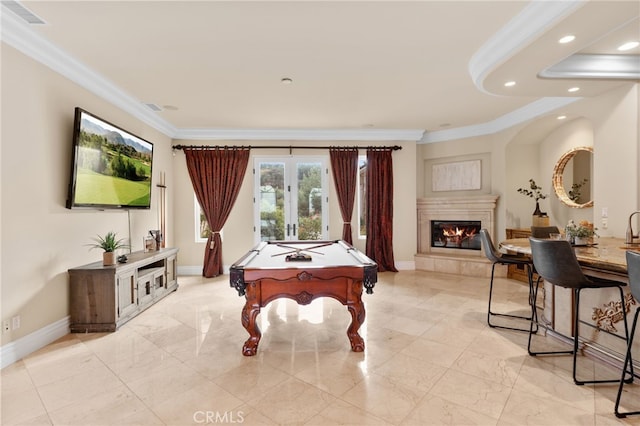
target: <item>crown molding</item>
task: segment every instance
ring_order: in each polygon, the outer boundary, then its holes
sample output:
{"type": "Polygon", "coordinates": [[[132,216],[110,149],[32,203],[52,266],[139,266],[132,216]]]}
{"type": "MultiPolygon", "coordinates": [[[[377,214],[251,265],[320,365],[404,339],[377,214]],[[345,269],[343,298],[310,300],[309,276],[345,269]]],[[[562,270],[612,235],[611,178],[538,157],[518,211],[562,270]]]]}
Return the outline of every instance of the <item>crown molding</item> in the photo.
{"type": "Polygon", "coordinates": [[[339,141],[418,141],[422,138],[424,131],[419,129],[413,130],[375,129],[179,129],[175,135],[175,139],[200,140],[317,140],[328,141],[332,140],[339,141]]]}
{"type": "Polygon", "coordinates": [[[523,10],[483,44],[479,50],[473,55],[469,63],[468,69],[475,86],[484,93],[492,94],[484,88],[484,81],[490,72],[502,64],[522,48],[538,37],[559,20],[567,16],[585,4],[587,0],[552,1],[536,0],[526,6],[523,10]]]}
{"type": "Polygon", "coordinates": [[[557,109],[568,105],[583,98],[557,97],[549,97],[540,99],[486,123],[481,124],[425,133],[419,144],[441,142],[493,134],[507,129],[535,118],[537,118],[557,109]]]}

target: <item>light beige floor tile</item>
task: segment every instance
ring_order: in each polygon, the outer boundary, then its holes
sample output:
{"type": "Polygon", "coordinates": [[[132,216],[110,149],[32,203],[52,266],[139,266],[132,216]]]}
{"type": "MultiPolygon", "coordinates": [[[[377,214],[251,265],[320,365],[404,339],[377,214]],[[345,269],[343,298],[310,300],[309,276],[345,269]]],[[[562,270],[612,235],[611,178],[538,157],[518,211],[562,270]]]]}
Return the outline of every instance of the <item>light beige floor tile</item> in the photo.
{"type": "Polygon", "coordinates": [[[302,424],[306,422],[323,410],[330,404],[335,401],[335,397],[309,384],[295,378],[291,378],[272,389],[267,393],[247,403],[253,408],[279,424],[302,424]]]}
{"type": "Polygon", "coordinates": [[[349,391],[342,395],[342,399],[371,414],[393,424],[398,424],[407,414],[413,410],[422,396],[424,396],[424,392],[417,392],[413,389],[376,374],[371,374],[366,377],[349,391]]]}
{"type": "Polygon", "coordinates": [[[151,405],[151,410],[167,425],[179,425],[198,424],[204,419],[203,425],[212,418],[219,423],[231,423],[238,422],[242,416],[239,409],[243,402],[212,382],[204,382],[199,385],[184,391],[174,393],[168,400],[151,405]]]}
{"type": "Polygon", "coordinates": [[[467,350],[456,360],[452,367],[458,371],[466,373],[482,379],[486,379],[510,387],[512,387],[518,377],[522,365],[527,355],[505,356],[499,352],[492,355],[476,352],[473,350],[467,350]]]}
{"type": "Polygon", "coordinates": [[[595,417],[592,411],[585,411],[557,400],[544,398],[534,397],[528,393],[514,390],[504,407],[504,410],[500,419],[502,424],[527,425],[564,425],[589,426],[595,424],[595,417]]]}
{"type": "Polygon", "coordinates": [[[47,411],[44,406],[36,389],[32,388],[8,392],[3,391],[1,400],[2,408],[0,418],[0,424],[6,425],[30,422],[38,418],[41,418],[48,421],[47,411]]]}
{"type": "Polygon", "coordinates": [[[124,389],[125,387],[121,380],[117,377],[115,373],[102,364],[95,364],[92,370],[86,370],[81,374],[75,374],[67,377],[38,387],[39,394],[48,412],[51,412],[75,403],[79,400],[89,401],[101,395],[105,392],[113,390],[124,389]]]}
{"type": "Polygon", "coordinates": [[[467,426],[478,425],[487,426],[496,425],[498,421],[496,419],[474,410],[470,407],[458,405],[444,399],[431,395],[427,395],[409,415],[402,421],[401,425],[414,426],[441,425],[460,426],[467,426]]]}
{"type": "Polygon", "coordinates": [[[400,352],[402,354],[408,355],[421,360],[427,360],[432,363],[444,367],[450,367],[466,349],[464,347],[451,345],[429,340],[421,337],[413,342],[400,352]]]}
{"type": "Polygon", "coordinates": [[[464,373],[449,369],[445,374],[432,389],[429,393],[430,395],[437,396],[458,405],[471,408],[495,419],[499,419],[505,404],[511,392],[511,387],[500,384],[489,380],[483,379],[464,373]]]}
{"type": "Polygon", "coordinates": [[[308,363],[308,367],[297,373],[295,377],[319,388],[335,396],[340,396],[364,379],[367,374],[367,369],[364,363],[355,359],[344,353],[326,353],[324,352],[317,355],[316,362],[308,363]]]}
{"type": "MultiPolygon", "coordinates": [[[[50,414],[54,424],[69,425],[114,425],[125,424],[129,420],[136,418],[152,419],[155,417],[139,398],[134,395],[130,390],[123,386],[105,391],[90,398],[86,398],[81,401],[70,404],[60,409],[51,411],[50,414]]],[[[158,424],[158,417],[149,424],[158,424]]]]}
{"type": "Polygon", "coordinates": [[[290,375],[264,362],[260,362],[256,359],[249,358],[239,366],[224,373],[216,377],[213,381],[222,388],[243,401],[248,401],[259,397],[291,377],[290,375]]]}
{"type": "Polygon", "coordinates": [[[151,406],[170,400],[175,395],[201,385],[209,381],[199,373],[181,363],[177,363],[172,368],[168,368],[153,372],[144,377],[125,383],[146,405],[151,406]]]}
{"type": "Polygon", "coordinates": [[[418,394],[426,394],[444,374],[447,370],[446,368],[430,362],[427,360],[419,360],[408,355],[398,354],[391,359],[375,369],[375,374],[383,376],[400,385],[405,386],[413,390],[418,394]]]}
{"type": "Polygon", "coordinates": [[[324,425],[338,425],[351,426],[368,425],[387,426],[392,424],[367,413],[356,407],[341,400],[336,400],[321,412],[304,424],[309,426],[324,425]]]}

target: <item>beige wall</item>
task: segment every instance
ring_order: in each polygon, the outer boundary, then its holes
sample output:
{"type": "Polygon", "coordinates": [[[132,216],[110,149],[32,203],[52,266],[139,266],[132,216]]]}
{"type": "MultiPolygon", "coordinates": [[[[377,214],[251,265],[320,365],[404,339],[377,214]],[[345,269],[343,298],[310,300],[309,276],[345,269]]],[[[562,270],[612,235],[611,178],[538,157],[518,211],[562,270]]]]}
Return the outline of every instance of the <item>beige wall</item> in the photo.
{"type": "MultiPolygon", "coordinates": [[[[555,113],[492,135],[417,146],[417,197],[432,196],[424,182],[428,183],[429,163],[479,158],[491,162],[490,193],[498,195],[496,238],[504,238],[506,228],[527,228],[531,226],[531,214],[536,206],[534,200],[517,193],[518,187],[527,187],[529,178],[533,178],[549,196],[540,202],[541,209],[549,214],[551,223],[563,227],[569,219],[593,221],[599,229],[598,233],[603,236],[624,237],[628,217],[631,212],[640,209],[640,186],[638,170],[640,166],[639,137],[639,122],[640,108],[638,84],[627,83],[612,91],[593,98],[585,98],[563,109],[562,113],[568,114],[569,120],[560,125],[556,124],[555,113]],[[593,195],[594,207],[583,209],[571,208],[561,203],[552,191],[552,176],[554,167],[562,154],[577,146],[594,146],[593,195]],[[601,214],[603,206],[608,209],[608,229],[602,227],[601,214]]],[[[485,191],[484,187],[476,193],[485,191]]]]}
{"type": "MultiPolygon", "coordinates": [[[[2,48],[1,205],[1,319],[5,320],[17,315],[21,316],[21,325],[19,329],[1,334],[3,345],[69,316],[69,293],[67,269],[102,259],[100,251],[89,251],[87,245],[94,236],[112,230],[122,237],[129,238],[129,217],[126,211],[69,210],[65,208],[70,166],[74,107],[79,106],[145,139],[154,143],[153,181],[155,186],[160,171],[166,171],[168,180],[172,180],[170,139],[8,46],[3,43],[2,48]]],[[[130,215],[133,250],[140,250],[146,230],[158,228],[158,192],[153,192],[151,210],[132,211],[130,215]]],[[[171,224],[171,207],[169,207],[169,224],[171,224]]]]}
{"type": "MultiPolygon", "coordinates": [[[[318,142],[298,141],[268,142],[268,146],[338,146],[401,145],[402,149],[393,153],[394,180],[394,256],[399,268],[412,268],[413,260],[417,245],[416,238],[417,222],[415,204],[415,143],[403,142],[374,143],[329,141],[318,142]]],[[[176,216],[176,245],[180,248],[179,265],[182,271],[201,272],[204,254],[205,244],[201,242],[195,242],[195,216],[192,185],[189,178],[183,151],[177,151],[174,160],[174,185],[177,208],[175,212],[176,216]]],[[[246,253],[254,245],[253,220],[253,174],[252,169],[254,156],[289,156],[288,150],[272,149],[260,149],[252,151],[247,170],[240,193],[223,231],[223,263],[226,268],[246,253]]],[[[329,168],[329,176],[328,185],[330,193],[329,202],[329,239],[340,239],[342,231],[342,220],[337,199],[335,195],[333,177],[329,168]]],[[[242,145],[231,141],[189,141],[181,140],[174,143],[185,145],[242,145]]],[[[325,155],[329,167],[328,151],[296,149],[292,154],[314,156],[325,155]]],[[[365,240],[354,241],[354,245],[364,252],[365,240]]],[[[242,141],[246,145],[261,145],[261,141],[242,141]]],[[[355,211],[351,226],[357,226],[355,211]]]]}

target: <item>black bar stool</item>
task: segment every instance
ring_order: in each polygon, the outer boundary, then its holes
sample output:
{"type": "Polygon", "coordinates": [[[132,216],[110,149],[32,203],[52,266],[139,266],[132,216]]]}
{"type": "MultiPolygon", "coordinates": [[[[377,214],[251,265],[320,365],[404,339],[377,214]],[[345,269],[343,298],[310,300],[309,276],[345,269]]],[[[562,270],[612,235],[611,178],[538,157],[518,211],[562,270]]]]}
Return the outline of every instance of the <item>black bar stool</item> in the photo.
{"type": "MultiPolygon", "coordinates": [[[[531,322],[531,329],[529,334],[528,351],[531,356],[542,355],[573,354],[573,382],[578,385],[598,383],[617,383],[620,379],[606,380],[578,380],[576,373],[578,348],[579,344],[579,324],[582,323],[594,328],[598,327],[580,320],[579,310],[581,290],[589,289],[618,288],[623,311],[625,338],[602,329],[598,330],[629,341],[629,335],[624,302],[624,295],[622,287],[627,285],[625,283],[592,277],[586,277],[583,273],[570,243],[565,240],[557,240],[539,239],[531,237],[530,241],[534,266],[539,276],[534,289],[534,298],[536,297],[541,279],[561,287],[572,289],[574,297],[573,350],[561,351],[536,352],[531,349],[534,321],[531,322]]],[[[536,324],[541,326],[546,328],[545,324],[536,324]]]]}
{"type": "MultiPolygon", "coordinates": [[[[488,306],[487,321],[488,325],[493,328],[498,328],[519,331],[529,332],[529,329],[496,325],[491,322],[492,316],[507,317],[531,321],[533,316],[522,316],[503,313],[497,313],[492,311],[492,296],[494,281],[495,265],[520,265],[526,268],[529,284],[529,304],[534,305],[533,292],[533,277],[532,262],[528,257],[509,255],[499,252],[495,247],[489,234],[487,229],[481,229],[479,233],[480,235],[485,255],[492,264],[488,306]]],[[[535,315],[535,309],[532,309],[532,315],[535,315]]]]}
{"type": "Polygon", "coordinates": [[[544,226],[546,227],[531,226],[530,231],[531,229],[531,237],[538,238],[549,238],[552,233],[554,233],[559,234],[560,232],[557,226],[544,226]]]}
{"type": "MultiPolygon", "coordinates": [[[[633,341],[640,312],[640,305],[636,309],[628,342],[627,349],[615,405],[615,415],[621,419],[629,415],[639,415],[640,411],[619,412],[619,408],[624,384],[633,382],[634,376],[632,358],[632,349],[633,341]],[[625,378],[626,374],[631,374],[630,380],[625,378]]],[[[637,252],[627,251],[626,254],[627,267],[631,292],[636,301],[640,302],[640,253],[637,252]]]]}

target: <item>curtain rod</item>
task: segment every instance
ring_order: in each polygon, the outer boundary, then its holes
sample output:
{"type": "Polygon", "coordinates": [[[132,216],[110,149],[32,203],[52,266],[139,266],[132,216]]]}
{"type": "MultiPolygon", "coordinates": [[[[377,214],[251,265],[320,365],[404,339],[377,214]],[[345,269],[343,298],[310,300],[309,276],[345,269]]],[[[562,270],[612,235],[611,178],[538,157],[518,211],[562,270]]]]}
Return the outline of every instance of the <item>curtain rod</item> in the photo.
{"type": "Polygon", "coordinates": [[[250,145],[246,146],[230,146],[226,145],[222,146],[218,145],[178,145],[172,145],[172,149],[177,149],[179,150],[192,148],[193,149],[207,149],[230,148],[268,149],[289,149],[290,153],[294,149],[321,149],[325,150],[330,149],[339,149],[348,148],[361,150],[362,149],[390,149],[394,151],[403,149],[402,147],[397,145],[391,146],[291,146],[293,145],[285,146],[254,146],[250,145]]]}

